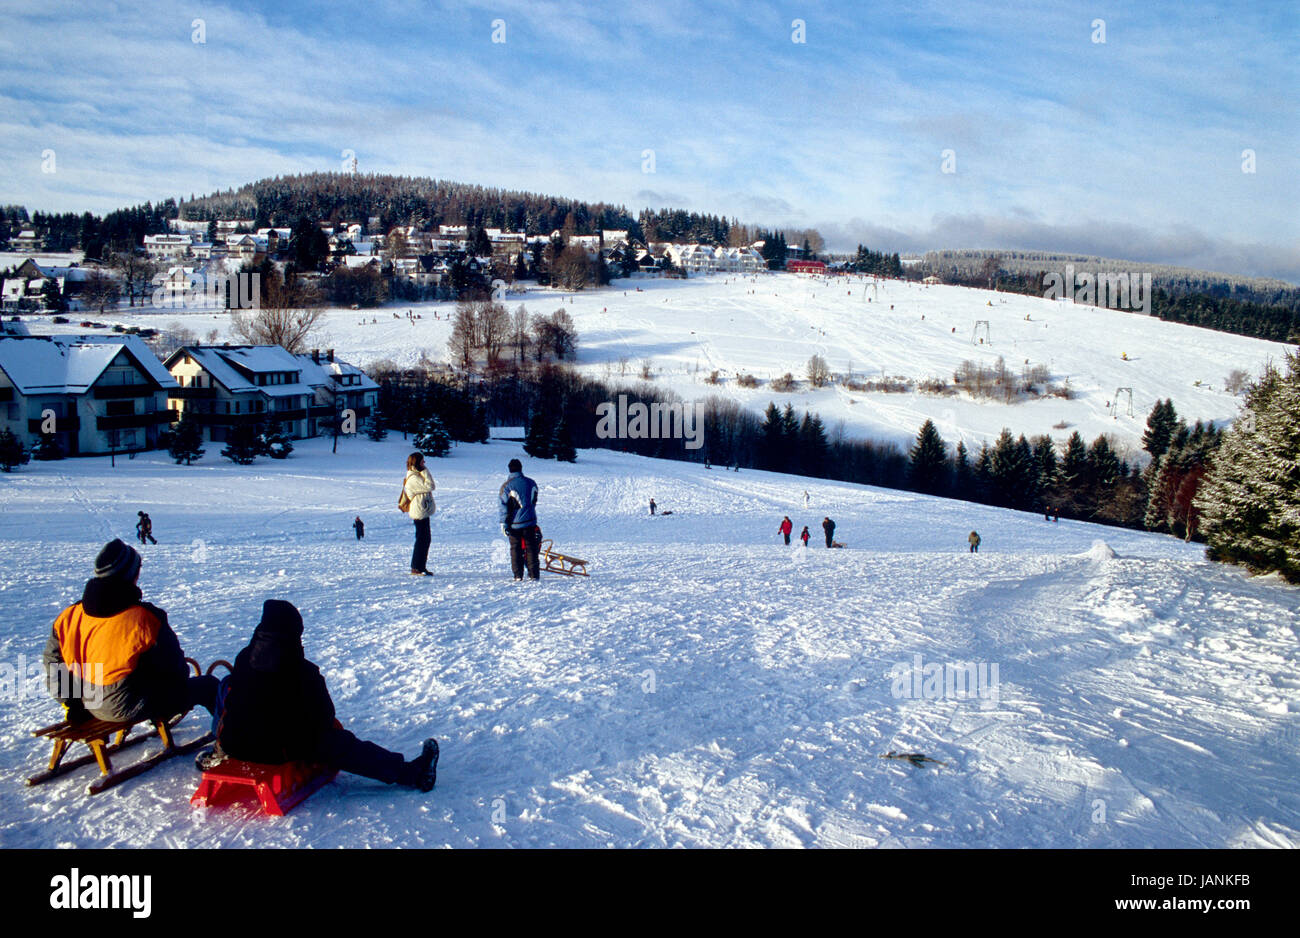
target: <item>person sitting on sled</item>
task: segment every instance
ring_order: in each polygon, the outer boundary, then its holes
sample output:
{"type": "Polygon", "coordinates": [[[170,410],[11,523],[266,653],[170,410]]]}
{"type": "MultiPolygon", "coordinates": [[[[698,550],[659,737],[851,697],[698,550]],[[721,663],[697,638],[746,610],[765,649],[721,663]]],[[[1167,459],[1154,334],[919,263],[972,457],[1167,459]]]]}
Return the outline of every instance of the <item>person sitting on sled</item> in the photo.
{"type": "Polygon", "coordinates": [[[216,677],[191,677],[179,641],[169,625],[166,611],[143,601],[138,582],[142,562],[138,551],[116,538],[96,556],[94,575],[85,585],[81,600],[66,608],[55,621],[42,658],[49,692],[64,705],[69,722],[82,722],[92,716],[114,722],[167,719],[200,704],[212,712],[217,684],[216,677]]]}
{"type": "Polygon", "coordinates": [[[217,701],[217,746],[198,763],[207,769],[227,758],[270,764],[304,761],[427,792],[434,788],[439,750],[436,739],[426,740],[421,755],[411,760],[358,737],[341,727],[335,717],[335,710],[320,669],[306,658],[302,643],[303,619],[297,608],[285,600],[265,600],[261,618],[248,645],[237,655],[231,675],[222,681],[217,701]]]}

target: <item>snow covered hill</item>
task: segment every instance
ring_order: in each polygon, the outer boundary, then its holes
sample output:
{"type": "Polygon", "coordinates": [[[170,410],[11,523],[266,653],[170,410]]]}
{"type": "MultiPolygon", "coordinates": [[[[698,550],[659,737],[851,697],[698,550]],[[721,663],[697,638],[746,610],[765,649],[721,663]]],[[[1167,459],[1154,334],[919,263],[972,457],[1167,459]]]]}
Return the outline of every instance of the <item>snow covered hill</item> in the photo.
{"type": "Polygon", "coordinates": [[[407,443],[349,439],[331,456],[328,441],[304,441],[289,459],[239,468],[210,452],[195,467],[172,466],[163,455],[32,464],[0,481],[0,665],[36,661],[56,613],[78,595],[98,547],[114,535],[130,540],[137,509],[150,512],[160,544],[143,549],[145,596],[166,608],[187,652],[204,662],[233,656],[249,638],[264,598],[288,598],[304,611],[307,654],[321,665],[345,726],[410,756],[430,734],[443,745],[437,789],[428,797],[346,775],[279,821],[243,809],[190,810],[197,774],[185,757],[91,800],[82,791],[88,774],[30,789],[21,783],[49,754],[27,733],[57,717],[57,706],[41,693],[0,707],[0,846],[968,846],[1145,847],[1300,846],[1300,689],[1296,589],[1204,561],[1200,548],[1170,538],[847,484],[583,451],[576,466],[523,459],[541,487],[540,524],[564,551],[592,561],[592,578],[512,583],[493,502],[515,442],[460,447],[431,466],[438,485],[430,580],[406,575],[412,525],[394,509],[407,443]],[[914,666],[976,664],[991,679],[983,700],[911,680],[914,666]],[[814,532],[811,549],[783,547],[775,531],[783,514],[814,532]],[[949,765],[922,767],[878,758],[888,751],[922,752],[949,765]],[[827,514],[846,550],[816,547],[827,514]],[[368,537],[356,543],[350,524],[360,513],[368,537]],[[980,554],[967,552],[970,529],[983,536],[980,554]],[[650,496],[672,516],[649,517],[650,496]]]}
{"type": "MultiPolygon", "coordinates": [[[[1224,390],[1225,377],[1235,368],[1257,375],[1267,361],[1281,362],[1284,345],[1160,321],[1144,315],[967,288],[854,278],[829,282],[781,272],[747,279],[717,275],[677,280],[617,280],[611,288],[568,294],[539,289],[507,300],[511,311],[523,302],[531,313],[548,314],[562,305],[574,319],[580,335],[580,366],[593,377],[635,382],[649,360],[657,386],[670,388],[689,402],[716,394],[734,399],[760,414],[770,400],[820,413],[828,429],[842,421],[849,436],[892,440],[909,446],[924,419],[932,418],[951,447],[961,438],[974,450],[1008,426],[1016,433],[1047,434],[1062,442],[1076,429],[1089,441],[1108,432],[1136,458],[1147,414],[1157,399],[1170,398],[1185,419],[1229,420],[1237,417],[1240,400],[1224,390]],[[806,382],[806,365],[813,353],[825,357],[832,372],[864,381],[888,376],[949,381],[965,359],[991,367],[1001,356],[1012,373],[1020,375],[1026,364],[1047,366],[1056,385],[1070,384],[1072,400],[1048,397],[1012,405],[960,396],[853,392],[840,384],[814,391],[806,382]],[[775,393],[768,383],[788,371],[802,384],[794,393],[775,393]],[[735,382],[741,374],[754,374],[761,386],[747,390],[735,382]],[[977,344],[974,326],[986,319],[988,343],[977,344]],[[1117,388],[1132,388],[1132,417],[1126,394],[1114,409],[1117,388]],[[722,384],[706,383],[716,369],[722,384]]],[[[361,366],[383,359],[412,366],[423,356],[445,362],[453,303],[443,302],[360,311],[331,309],[316,343],[361,366]],[[408,308],[422,317],[413,324],[404,318],[408,308]]],[[[117,314],[88,318],[157,327],[177,320],[200,336],[228,326],[227,316],[181,309],[117,314]]],[[[78,328],[36,322],[32,331],[78,328]]]]}

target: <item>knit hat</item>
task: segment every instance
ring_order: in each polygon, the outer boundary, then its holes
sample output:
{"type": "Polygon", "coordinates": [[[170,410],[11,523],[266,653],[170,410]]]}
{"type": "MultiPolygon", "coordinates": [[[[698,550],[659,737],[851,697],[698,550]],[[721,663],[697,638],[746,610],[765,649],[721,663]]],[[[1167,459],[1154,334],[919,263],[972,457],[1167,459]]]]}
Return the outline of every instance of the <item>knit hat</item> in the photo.
{"type": "Polygon", "coordinates": [[[95,577],[101,579],[115,577],[131,582],[135,580],[141,565],[140,555],[132,548],[119,539],[114,539],[101,550],[95,559],[95,577]]]}
{"type": "Polygon", "coordinates": [[[303,632],[303,620],[300,613],[292,603],[283,600],[269,599],[264,602],[261,620],[256,628],[255,635],[267,637],[273,636],[300,639],[303,632]]]}
{"type": "Polygon", "coordinates": [[[508,464],[508,471],[513,472],[522,472],[522,463],[516,458],[510,460],[508,464]]]}

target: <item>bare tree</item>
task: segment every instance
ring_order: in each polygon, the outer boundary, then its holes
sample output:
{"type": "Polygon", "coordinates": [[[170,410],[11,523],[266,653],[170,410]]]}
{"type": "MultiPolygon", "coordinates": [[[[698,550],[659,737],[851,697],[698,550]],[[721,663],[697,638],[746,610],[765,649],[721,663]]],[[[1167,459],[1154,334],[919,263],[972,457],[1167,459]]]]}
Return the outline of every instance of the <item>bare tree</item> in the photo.
{"type": "Polygon", "coordinates": [[[458,303],[452,322],[452,330],[448,345],[453,361],[463,368],[469,369],[473,367],[477,336],[476,318],[474,304],[465,301],[458,303]]]}
{"type": "Polygon", "coordinates": [[[515,311],[511,322],[512,342],[516,349],[518,361],[522,365],[526,359],[529,342],[529,315],[526,308],[522,303],[515,311]]]}
{"type": "Polygon", "coordinates": [[[488,365],[494,365],[499,362],[502,348],[506,343],[511,327],[509,315],[502,304],[490,301],[483,301],[478,304],[476,319],[479,346],[485,351],[488,365]]]}
{"type": "Polygon", "coordinates": [[[303,286],[296,281],[286,284],[277,276],[262,276],[259,307],[251,310],[231,310],[231,330],[234,335],[253,345],[278,345],[295,354],[307,351],[311,334],[317,330],[325,310],[318,305],[318,296],[314,290],[303,286]]]}
{"type": "Polygon", "coordinates": [[[144,255],[136,253],[129,245],[125,251],[108,256],[108,265],[119,274],[128,299],[128,305],[134,308],[137,296],[141,297],[141,305],[145,305],[145,298],[150,292],[152,279],[159,270],[159,265],[152,259],[144,255]]]}
{"type": "Polygon", "coordinates": [[[121,294],[121,286],[115,277],[100,268],[96,268],[88,274],[82,294],[91,306],[96,306],[101,314],[105,311],[105,307],[109,304],[117,302],[121,294]]]}
{"type": "Polygon", "coordinates": [[[807,366],[807,374],[812,385],[817,388],[822,387],[829,383],[830,377],[829,367],[825,359],[817,353],[809,358],[807,366]]]}

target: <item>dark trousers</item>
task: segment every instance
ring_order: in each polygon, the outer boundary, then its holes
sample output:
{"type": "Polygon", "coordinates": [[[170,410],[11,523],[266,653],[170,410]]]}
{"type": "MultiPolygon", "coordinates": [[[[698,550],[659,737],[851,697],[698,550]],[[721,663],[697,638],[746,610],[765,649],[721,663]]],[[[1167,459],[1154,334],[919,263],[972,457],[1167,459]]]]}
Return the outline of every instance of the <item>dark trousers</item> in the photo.
{"type": "Polygon", "coordinates": [[[358,528],[356,531],[356,540],[360,540],[364,537],[364,533],[363,529],[358,528]]]}
{"type": "Polygon", "coordinates": [[[188,677],[183,684],[170,686],[165,690],[149,696],[145,712],[150,719],[166,719],[200,705],[210,713],[214,712],[219,681],[214,675],[188,677]]]}
{"type": "Polygon", "coordinates": [[[343,728],[332,728],[323,735],[312,760],[348,772],[392,784],[398,780],[400,771],[405,762],[403,756],[367,741],[362,740],[343,728]]]}
{"type": "Polygon", "coordinates": [[[157,544],[157,542],[149,532],[140,532],[139,537],[139,541],[142,545],[146,543],[146,538],[149,543],[157,544]]]}
{"type": "Polygon", "coordinates": [[[970,546],[970,552],[975,553],[973,552],[978,552],[978,544],[973,542],[970,546]]]}
{"type": "Polygon", "coordinates": [[[411,562],[411,571],[424,571],[426,568],[428,552],[431,542],[430,519],[426,518],[414,521],[415,533],[415,539],[411,562]]]}
{"type": "Polygon", "coordinates": [[[511,564],[513,575],[516,580],[522,579],[525,562],[531,579],[538,580],[540,575],[539,565],[540,529],[535,525],[522,529],[512,529],[510,535],[511,564]]]}
{"type": "Polygon", "coordinates": [[[833,544],[833,529],[825,532],[825,542],[827,548],[831,548],[833,544]]]}
{"type": "Polygon", "coordinates": [[[791,537],[790,533],[784,533],[784,543],[788,546],[791,542],[791,537]]]}

